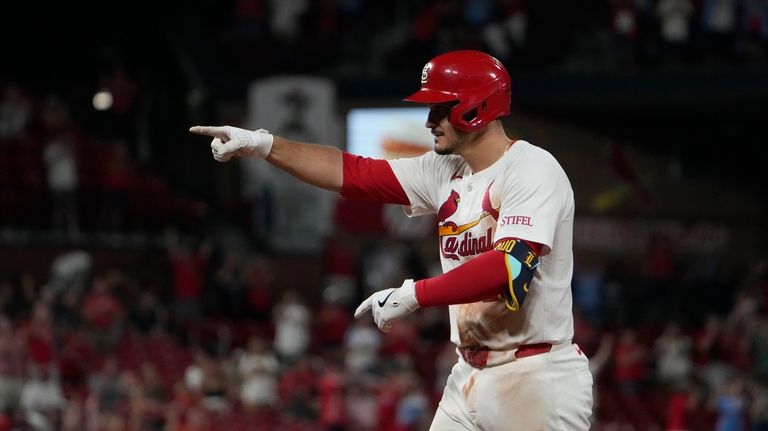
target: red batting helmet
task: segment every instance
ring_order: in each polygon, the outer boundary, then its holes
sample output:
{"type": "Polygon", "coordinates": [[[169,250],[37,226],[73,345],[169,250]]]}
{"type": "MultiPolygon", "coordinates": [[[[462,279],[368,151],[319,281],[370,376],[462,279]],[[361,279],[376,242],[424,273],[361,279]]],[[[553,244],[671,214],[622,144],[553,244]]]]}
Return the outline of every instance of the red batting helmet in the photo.
{"type": "Polygon", "coordinates": [[[510,113],[510,77],[503,65],[495,58],[480,51],[468,50],[460,50],[442,54],[434,58],[424,66],[421,76],[421,89],[403,100],[420,103],[439,103],[459,101],[451,110],[448,119],[453,126],[467,132],[478,130],[493,120],[510,113]]]}

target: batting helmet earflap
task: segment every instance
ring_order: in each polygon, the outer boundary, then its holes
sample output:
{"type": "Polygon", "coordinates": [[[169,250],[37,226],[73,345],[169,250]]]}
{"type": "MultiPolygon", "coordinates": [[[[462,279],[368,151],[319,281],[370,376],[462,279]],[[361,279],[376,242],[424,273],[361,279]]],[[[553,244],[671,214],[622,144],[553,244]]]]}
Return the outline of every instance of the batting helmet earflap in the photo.
{"type": "Polygon", "coordinates": [[[421,89],[405,98],[404,101],[423,103],[441,103],[453,101],[459,102],[450,111],[448,118],[452,126],[467,132],[478,130],[490,122],[502,116],[509,115],[511,97],[510,93],[511,81],[507,70],[497,59],[483,52],[471,50],[460,50],[442,54],[432,59],[424,66],[421,76],[421,89]]]}

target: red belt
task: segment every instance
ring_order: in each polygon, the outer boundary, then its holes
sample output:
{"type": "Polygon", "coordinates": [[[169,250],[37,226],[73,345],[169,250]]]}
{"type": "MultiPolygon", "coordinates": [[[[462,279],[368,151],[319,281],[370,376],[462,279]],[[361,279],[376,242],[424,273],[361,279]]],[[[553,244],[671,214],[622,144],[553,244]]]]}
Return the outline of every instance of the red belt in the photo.
{"type": "MultiPolygon", "coordinates": [[[[475,368],[482,368],[486,366],[491,350],[486,347],[459,347],[458,350],[462,357],[467,363],[475,368]]],[[[522,358],[536,355],[548,352],[552,349],[552,345],[548,343],[540,343],[536,344],[520,345],[514,353],[515,358],[522,358]]]]}

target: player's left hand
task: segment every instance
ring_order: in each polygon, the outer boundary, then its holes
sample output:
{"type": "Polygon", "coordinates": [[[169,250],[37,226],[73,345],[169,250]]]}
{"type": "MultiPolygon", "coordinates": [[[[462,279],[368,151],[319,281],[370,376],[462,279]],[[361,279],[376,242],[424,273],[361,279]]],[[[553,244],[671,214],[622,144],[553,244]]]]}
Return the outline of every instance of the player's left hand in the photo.
{"type": "Polygon", "coordinates": [[[391,288],[378,291],[373,294],[360,304],[355,312],[354,317],[358,318],[370,310],[374,321],[382,332],[389,332],[391,328],[391,323],[411,313],[419,307],[415,292],[415,282],[410,279],[404,281],[403,285],[399,288],[391,288]]]}

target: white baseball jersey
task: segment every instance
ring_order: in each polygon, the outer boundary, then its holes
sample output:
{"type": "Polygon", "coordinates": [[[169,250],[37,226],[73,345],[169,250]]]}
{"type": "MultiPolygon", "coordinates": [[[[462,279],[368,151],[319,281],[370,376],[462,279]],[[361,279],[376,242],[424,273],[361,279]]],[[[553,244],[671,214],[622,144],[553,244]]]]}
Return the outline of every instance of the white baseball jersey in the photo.
{"type": "Polygon", "coordinates": [[[410,203],[405,209],[409,216],[437,214],[440,252],[443,272],[448,271],[493,248],[496,241],[505,238],[517,238],[542,244],[545,248],[521,311],[510,311],[502,300],[450,306],[451,341],[460,346],[484,346],[494,350],[508,350],[523,344],[545,343],[558,344],[571,341],[573,334],[572,297],[570,286],[573,266],[572,237],[574,214],[574,200],[571,185],[561,166],[550,153],[525,141],[516,141],[498,161],[482,171],[473,173],[463,158],[457,155],[439,155],[431,151],[419,157],[393,160],[389,162],[410,203]]]}

